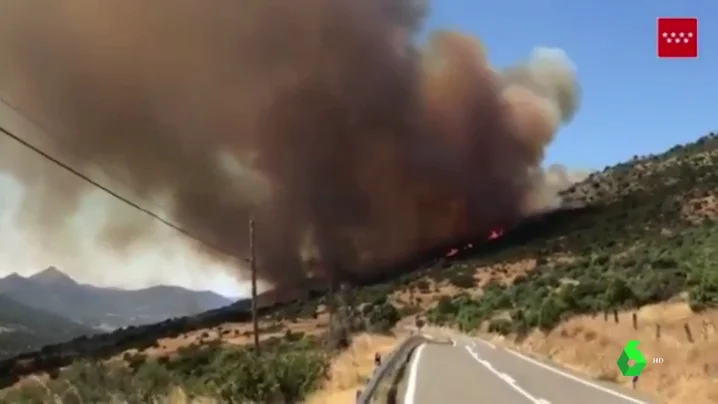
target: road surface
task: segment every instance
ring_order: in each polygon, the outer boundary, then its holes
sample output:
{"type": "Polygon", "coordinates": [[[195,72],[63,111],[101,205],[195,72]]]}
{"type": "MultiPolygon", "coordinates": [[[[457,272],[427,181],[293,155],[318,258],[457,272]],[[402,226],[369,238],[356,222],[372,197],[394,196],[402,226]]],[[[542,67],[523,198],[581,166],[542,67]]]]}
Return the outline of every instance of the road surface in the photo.
{"type": "Polygon", "coordinates": [[[652,404],[658,403],[621,387],[589,380],[551,364],[541,362],[511,350],[499,347],[484,341],[467,337],[456,337],[449,345],[425,344],[417,348],[412,357],[400,396],[405,404],[479,404],[483,403],[502,404],[652,404]]]}

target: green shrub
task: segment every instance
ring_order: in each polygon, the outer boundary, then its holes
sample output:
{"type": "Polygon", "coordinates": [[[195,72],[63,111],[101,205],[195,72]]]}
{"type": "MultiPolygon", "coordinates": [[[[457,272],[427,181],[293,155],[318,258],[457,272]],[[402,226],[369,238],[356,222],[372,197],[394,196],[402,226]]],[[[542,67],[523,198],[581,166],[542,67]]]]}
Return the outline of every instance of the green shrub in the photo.
{"type": "Polygon", "coordinates": [[[498,319],[494,319],[489,322],[488,327],[488,332],[495,333],[503,335],[507,335],[511,332],[512,328],[511,320],[500,318],[498,319]]]}
{"type": "Polygon", "coordinates": [[[565,309],[565,306],[561,304],[560,300],[552,296],[545,299],[541,305],[538,314],[538,325],[541,330],[546,331],[552,330],[561,321],[562,315],[565,309]]]}
{"type": "Polygon", "coordinates": [[[0,398],[1,402],[24,403],[61,402],[65,404],[97,403],[110,402],[147,403],[167,395],[173,387],[179,386],[192,396],[212,398],[225,402],[273,402],[280,398],[283,402],[301,402],[325,378],[328,367],[328,359],[311,341],[303,340],[298,342],[282,343],[266,347],[259,353],[248,347],[230,348],[197,346],[186,348],[175,358],[157,361],[144,358],[134,371],[129,367],[89,361],[78,362],[66,369],[55,380],[50,380],[43,385],[30,383],[22,388],[7,390],[0,398]]]}
{"type": "Polygon", "coordinates": [[[710,308],[718,307],[718,273],[712,270],[705,269],[698,280],[693,282],[688,291],[689,301],[690,306],[693,311],[701,311],[710,308]]]}
{"type": "Polygon", "coordinates": [[[372,305],[370,310],[366,317],[367,325],[367,330],[371,332],[385,333],[391,330],[401,318],[400,314],[396,308],[391,304],[385,302],[380,305],[372,305]]]}

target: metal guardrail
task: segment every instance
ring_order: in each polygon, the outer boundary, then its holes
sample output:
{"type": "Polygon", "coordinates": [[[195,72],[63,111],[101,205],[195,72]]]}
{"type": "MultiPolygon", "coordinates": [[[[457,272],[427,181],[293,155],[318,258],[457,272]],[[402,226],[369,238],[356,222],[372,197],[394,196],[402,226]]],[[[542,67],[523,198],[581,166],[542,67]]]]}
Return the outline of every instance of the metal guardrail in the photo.
{"type": "Polygon", "coordinates": [[[402,365],[407,360],[409,355],[415,348],[424,343],[430,342],[430,340],[420,334],[411,336],[402,342],[389,356],[388,360],[383,361],[381,365],[376,370],[368,383],[357,399],[357,404],[370,404],[376,393],[378,388],[382,383],[386,377],[392,374],[394,369],[402,365]]]}

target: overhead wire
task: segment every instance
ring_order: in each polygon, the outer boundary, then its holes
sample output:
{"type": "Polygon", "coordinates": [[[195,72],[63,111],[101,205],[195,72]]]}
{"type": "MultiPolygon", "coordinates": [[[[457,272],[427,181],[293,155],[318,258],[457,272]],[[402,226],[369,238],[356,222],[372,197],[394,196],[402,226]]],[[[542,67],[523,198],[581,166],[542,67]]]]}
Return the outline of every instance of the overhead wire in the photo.
{"type": "MultiPolygon", "coordinates": [[[[76,156],[77,155],[58,141],[58,137],[49,135],[50,131],[47,126],[39,122],[39,120],[31,116],[25,112],[19,107],[7,99],[0,95],[0,104],[4,105],[29,124],[36,130],[34,134],[39,134],[42,138],[51,141],[51,148],[60,150],[63,154],[76,156]]],[[[115,176],[111,175],[104,170],[98,169],[97,171],[101,174],[103,178],[112,182],[113,184],[121,186],[126,191],[135,192],[122,181],[118,180],[115,176]]],[[[171,210],[166,207],[156,202],[156,201],[148,200],[144,203],[163,211],[171,210]]],[[[42,149],[36,143],[35,148],[42,149]]],[[[111,187],[105,184],[105,187],[109,188],[111,187]]],[[[114,191],[119,194],[121,192],[114,191]]],[[[57,134],[57,131],[52,132],[57,134]]]]}
{"type": "MultiPolygon", "coordinates": [[[[123,196],[117,192],[91,178],[83,173],[19,136],[0,123],[0,132],[21,145],[34,152],[40,156],[114,198],[156,220],[186,237],[200,244],[228,257],[243,260],[242,257],[238,257],[234,254],[225,251],[221,248],[206,241],[187,230],[162,217],[154,212],[123,196]]],[[[42,132],[46,132],[44,128],[35,121],[22,112],[15,106],[0,97],[0,102],[15,111],[36,126],[41,129],[42,132]]],[[[107,173],[103,172],[104,175],[111,178],[107,173]]]]}

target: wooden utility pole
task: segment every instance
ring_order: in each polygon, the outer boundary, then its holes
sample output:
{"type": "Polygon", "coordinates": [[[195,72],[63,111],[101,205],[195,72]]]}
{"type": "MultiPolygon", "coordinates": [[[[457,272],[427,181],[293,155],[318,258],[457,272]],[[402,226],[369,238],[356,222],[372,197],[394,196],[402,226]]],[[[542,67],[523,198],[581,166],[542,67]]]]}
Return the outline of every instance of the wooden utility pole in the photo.
{"type": "Polygon", "coordinates": [[[251,306],[253,327],[254,341],[256,351],[259,352],[260,348],[259,329],[257,311],[258,307],[257,298],[257,273],[255,251],[254,226],[254,219],[249,219],[249,241],[250,257],[251,279],[251,286],[252,302],[251,306]]]}
{"type": "Polygon", "coordinates": [[[346,348],[349,344],[349,339],[348,330],[346,322],[347,321],[344,304],[345,304],[344,293],[340,283],[337,282],[334,277],[330,277],[329,290],[327,306],[329,313],[329,349],[346,348]]]}

